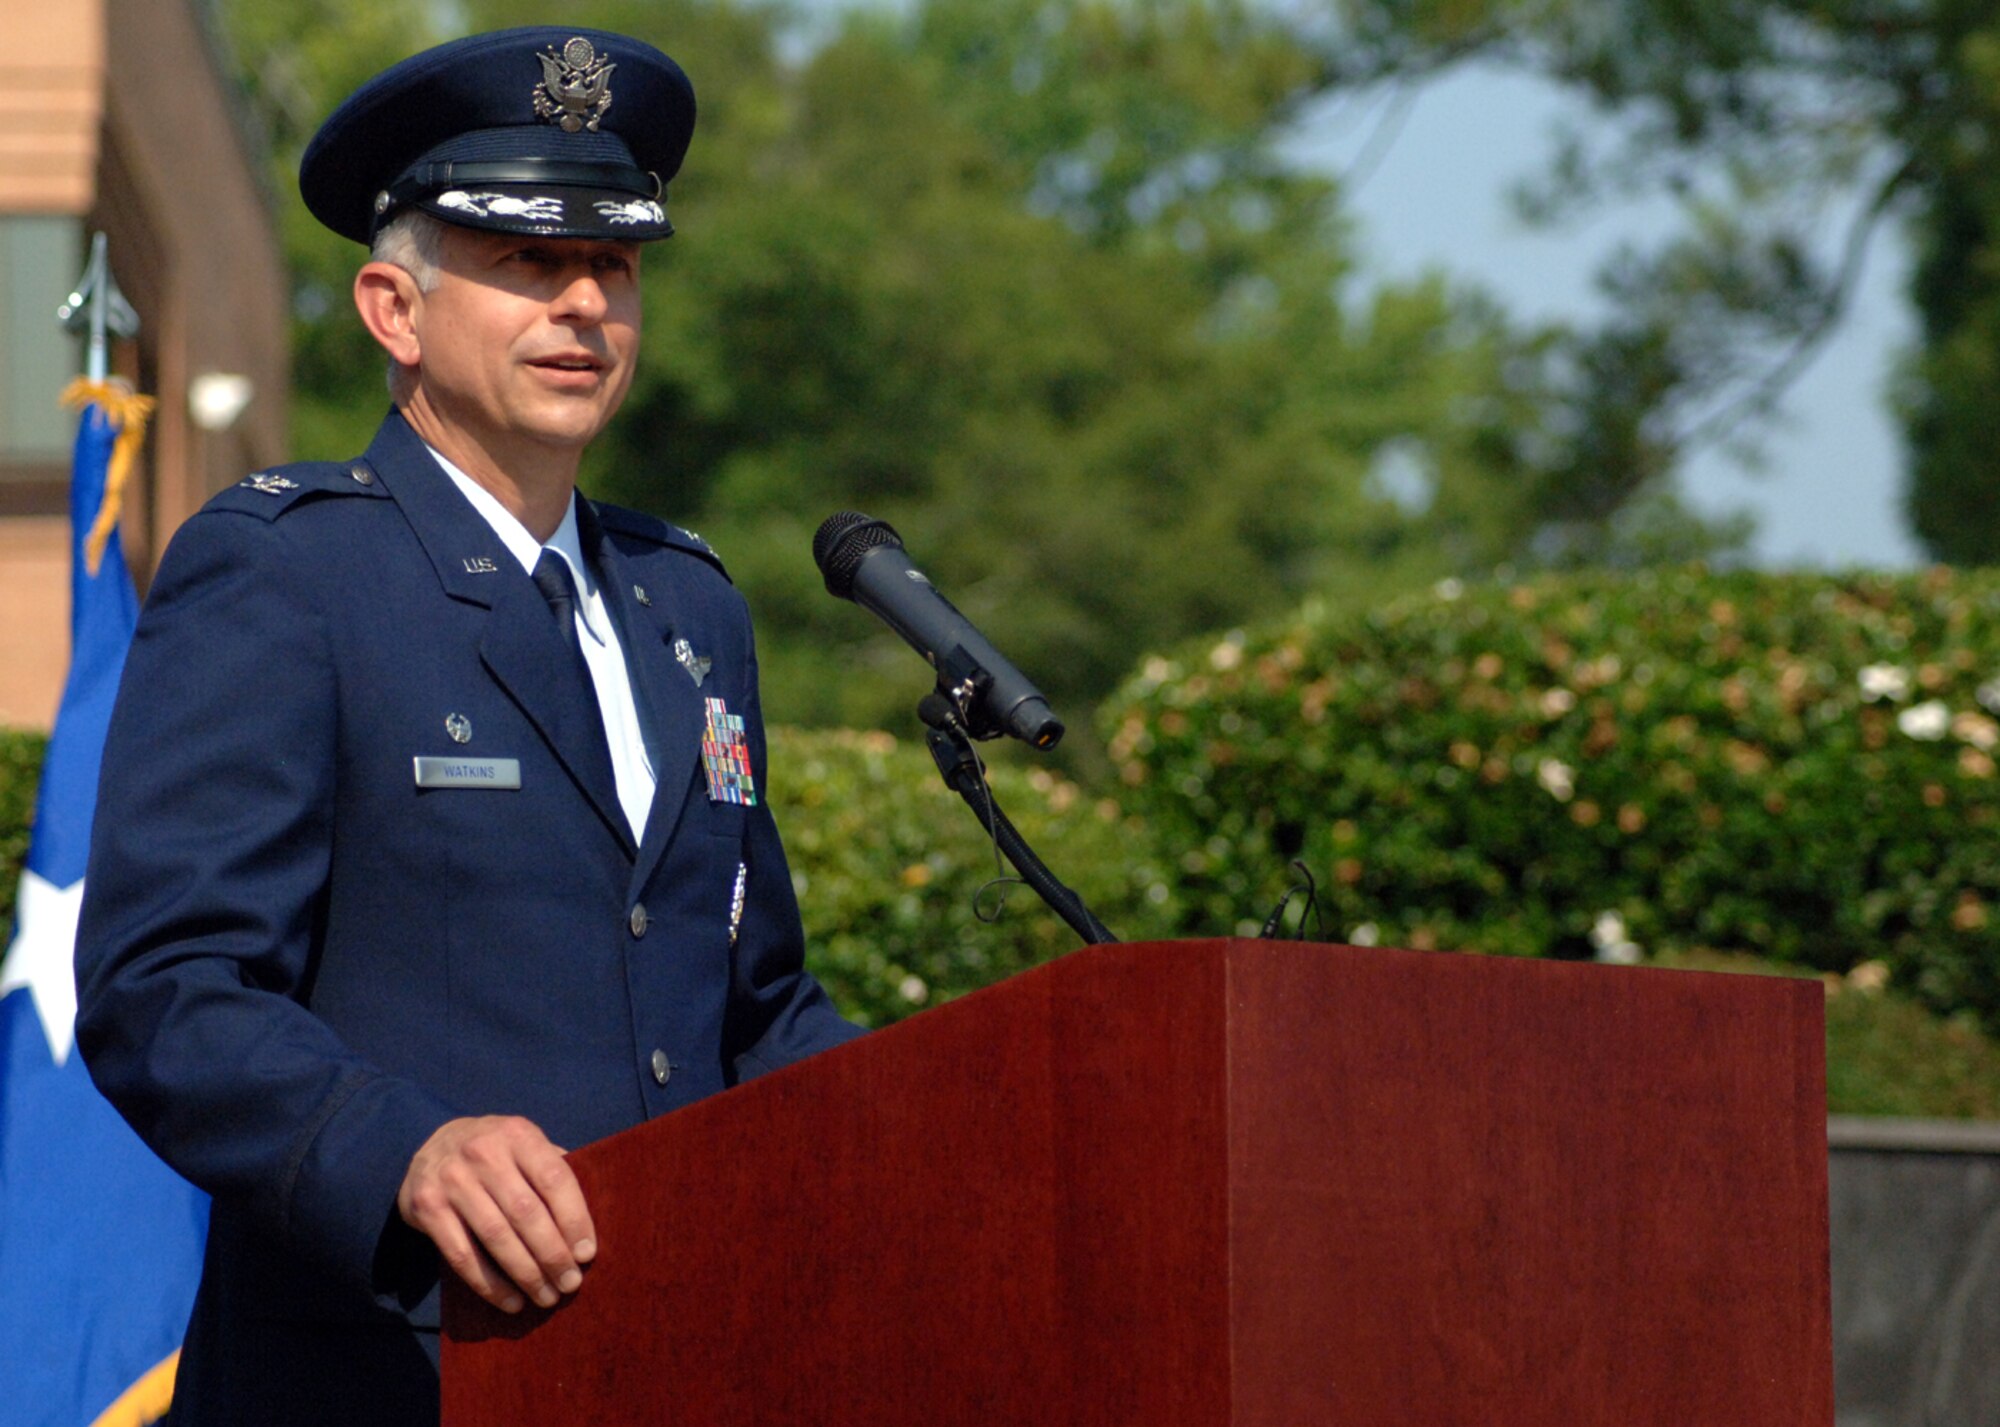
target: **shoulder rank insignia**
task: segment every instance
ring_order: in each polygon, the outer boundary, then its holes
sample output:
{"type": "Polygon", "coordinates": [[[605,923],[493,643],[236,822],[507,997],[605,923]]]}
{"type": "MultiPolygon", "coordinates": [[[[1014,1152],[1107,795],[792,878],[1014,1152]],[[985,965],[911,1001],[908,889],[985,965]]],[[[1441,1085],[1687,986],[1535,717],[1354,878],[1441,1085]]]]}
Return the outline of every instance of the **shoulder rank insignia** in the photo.
{"type": "Polygon", "coordinates": [[[297,488],[298,483],[278,474],[270,472],[264,472],[251,475],[238,484],[268,495],[280,495],[287,491],[297,488]]]}
{"type": "Polygon", "coordinates": [[[747,806],[756,806],[756,794],[744,719],[729,712],[723,698],[705,698],[706,723],[701,746],[703,764],[710,801],[747,806]]]}
{"type": "Polygon", "coordinates": [[[617,66],[598,57],[590,41],[579,36],[569,39],[558,54],[552,45],[549,52],[537,55],[545,78],[533,90],[533,106],[538,118],[555,123],[569,134],[585,129],[597,132],[600,119],[611,104],[610,77],[617,66]]]}

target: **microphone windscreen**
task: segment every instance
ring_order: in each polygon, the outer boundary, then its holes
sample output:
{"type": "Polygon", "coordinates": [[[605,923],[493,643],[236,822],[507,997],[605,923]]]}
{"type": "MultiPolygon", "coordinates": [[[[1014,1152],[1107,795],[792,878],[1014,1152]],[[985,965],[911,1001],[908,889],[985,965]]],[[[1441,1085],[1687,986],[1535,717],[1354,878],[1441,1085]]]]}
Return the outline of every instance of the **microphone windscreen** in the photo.
{"type": "Polygon", "coordinates": [[[855,577],[863,560],[872,550],[885,546],[902,548],[900,537],[887,523],[856,512],[842,511],[829,516],[819,527],[813,540],[813,555],[829,592],[839,598],[852,599],[855,577]]]}

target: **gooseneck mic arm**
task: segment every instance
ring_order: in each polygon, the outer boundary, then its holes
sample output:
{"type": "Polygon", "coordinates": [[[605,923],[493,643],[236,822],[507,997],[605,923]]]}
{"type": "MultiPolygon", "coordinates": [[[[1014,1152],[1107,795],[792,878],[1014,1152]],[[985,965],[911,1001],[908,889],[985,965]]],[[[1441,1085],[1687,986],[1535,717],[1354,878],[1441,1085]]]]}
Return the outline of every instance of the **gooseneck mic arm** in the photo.
{"type": "Polygon", "coordinates": [[[959,794],[988,830],[998,848],[1018,871],[1023,881],[1085,941],[1092,945],[1115,942],[1119,939],[1101,923],[1075,891],[1058,880],[1015,828],[994,799],[975,752],[951,702],[935,692],[919,702],[918,715],[929,727],[928,747],[947,786],[959,794]]]}

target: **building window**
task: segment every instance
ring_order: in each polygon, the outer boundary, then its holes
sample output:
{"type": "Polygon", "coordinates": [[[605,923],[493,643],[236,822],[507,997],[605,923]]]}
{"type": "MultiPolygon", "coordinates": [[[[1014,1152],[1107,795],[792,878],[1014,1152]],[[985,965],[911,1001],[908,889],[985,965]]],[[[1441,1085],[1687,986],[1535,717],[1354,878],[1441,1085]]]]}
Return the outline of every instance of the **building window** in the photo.
{"type": "Polygon", "coordinates": [[[77,418],[58,404],[62,388],[81,371],[83,342],[62,332],[55,312],[77,280],[84,259],[81,221],[66,216],[0,215],[0,482],[18,489],[24,482],[39,485],[65,476],[77,418]]]}

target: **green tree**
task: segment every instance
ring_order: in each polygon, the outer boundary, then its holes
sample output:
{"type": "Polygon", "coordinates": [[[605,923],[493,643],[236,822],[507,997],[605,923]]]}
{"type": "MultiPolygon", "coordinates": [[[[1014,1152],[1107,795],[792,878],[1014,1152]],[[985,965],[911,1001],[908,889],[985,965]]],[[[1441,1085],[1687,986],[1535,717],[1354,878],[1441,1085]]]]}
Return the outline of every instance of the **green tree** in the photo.
{"type": "Polygon", "coordinates": [[[293,443],[300,456],[325,458],[357,452],[387,404],[384,358],[356,321],[349,293],[360,250],[318,225],[298,198],[298,163],[308,141],[335,104],[374,73],[443,36],[439,6],[384,0],[305,0],[274,6],[251,0],[216,0],[217,15],[245,97],[267,140],[270,184],[275,196],[292,287],[293,443]]]}
{"type": "Polygon", "coordinates": [[[1392,437],[1423,439],[1436,475],[1427,525],[1487,561],[1509,548],[1508,452],[1483,446],[1495,413],[1454,407],[1467,392],[1495,392],[1504,339],[1496,319],[1479,327],[1435,287],[1344,306],[1338,288],[1347,274],[1324,185],[1307,183],[1241,220],[1261,241],[1228,227],[1221,239],[1247,249],[1231,275],[1217,277],[1201,240],[1100,243],[1030,203],[1035,176],[942,98],[951,74],[912,58],[889,35],[862,27],[825,49],[796,79],[794,132],[756,158],[763,182],[713,194],[667,261],[639,407],[608,448],[603,487],[695,519],[791,639],[774,699],[812,720],[868,722],[907,705],[924,682],[909,657],[860,616],[826,600],[804,555],[817,518],[845,505],[890,518],[958,600],[1058,696],[1091,697],[1110,685],[1139,648],[1179,630],[1238,620],[1365,563],[1379,579],[1392,556],[1424,579],[1452,566],[1445,540],[1408,541],[1413,521],[1367,489],[1372,454],[1392,437]],[[850,677],[857,657],[895,672],[880,686],[850,677]]]}
{"type": "MultiPolygon", "coordinates": [[[[1351,264],[1336,185],[1280,162],[1275,139],[1323,72],[1266,10],[1227,0],[1061,0],[1048,4],[930,0],[904,19],[857,13],[804,59],[782,59],[783,11],[692,0],[599,0],[565,17],[654,39],[684,62],[703,96],[697,142],[670,195],[681,235],[647,254],[648,326],[627,413],[593,452],[587,487],[699,528],[720,550],[763,620],[769,704],[780,720],[900,724],[925,683],[921,668],[869,619],[826,598],[806,557],[814,525],[831,510],[854,506],[891,520],[953,595],[1078,721],[1144,646],[1281,608],[1310,591],[1375,593],[1515,559],[1579,510],[1557,475],[1598,432],[1565,409],[1549,335],[1517,332],[1493,305],[1435,282],[1370,288],[1351,264]]],[[[235,42],[261,107],[271,113],[282,192],[314,121],[362,75],[430,38],[367,4],[340,30],[316,13],[263,17],[234,0],[235,42]]],[[[382,410],[381,363],[347,310],[346,281],[359,254],[289,204],[287,223],[297,274],[301,448],[320,455],[358,446],[382,410]]],[[[476,29],[539,18],[519,0],[462,0],[452,22],[476,29]]],[[[1604,527],[1627,505],[1621,495],[1582,513],[1604,527]]]]}

